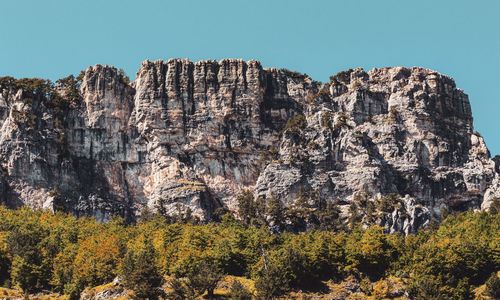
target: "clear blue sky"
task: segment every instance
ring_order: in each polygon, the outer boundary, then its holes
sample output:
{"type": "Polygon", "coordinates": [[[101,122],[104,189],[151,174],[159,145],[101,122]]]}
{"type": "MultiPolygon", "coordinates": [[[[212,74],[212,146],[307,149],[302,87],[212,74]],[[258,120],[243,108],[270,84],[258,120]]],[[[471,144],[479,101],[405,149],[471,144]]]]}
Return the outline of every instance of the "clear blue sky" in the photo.
{"type": "Polygon", "coordinates": [[[421,66],[430,68],[454,77],[458,86],[469,94],[472,105],[476,129],[484,136],[492,154],[500,154],[499,124],[500,114],[500,1],[496,0],[407,0],[324,1],[264,0],[239,1],[235,0],[181,0],[175,1],[133,0],[0,0],[0,74],[18,77],[41,77],[56,79],[69,74],[76,74],[87,66],[99,63],[114,65],[123,69],[133,78],[142,60],[181,57],[193,60],[229,58],[258,59],[267,67],[283,67],[306,73],[318,80],[325,81],[332,74],[344,69],[361,66],[366,69],[387,66],[421,66]]]}

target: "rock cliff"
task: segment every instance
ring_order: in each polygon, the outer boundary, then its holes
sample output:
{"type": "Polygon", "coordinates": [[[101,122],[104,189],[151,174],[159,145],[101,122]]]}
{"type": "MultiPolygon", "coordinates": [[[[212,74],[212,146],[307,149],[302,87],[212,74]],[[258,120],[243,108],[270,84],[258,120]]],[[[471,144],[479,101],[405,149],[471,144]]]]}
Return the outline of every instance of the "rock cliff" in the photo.
{"type": "Polygon", "coordinates": [[[116,214],[132,221],[147,208],[169,216],[190,215],[207,222],[219,208],[237,213],[237,195],[249,189],[256,199],[275,199],[286,209],[305,205],[312,210],[321,210],[327,202],[339,210],[338,218],[344,222],[357,213],[364,223],[379,223],[391,231],[412,232],[448,212],[470,209],[487,209],[500,198],[499,158],[492,159],[482,137],[473,130],[471,110],[467,95],[456,87],[453,79],[428,69],[395,67],[370,70],[354,69],[335,74],[328,83],[317,82],[305,75],[283,69],[264,69],[259,62],[234,60],[192,62],[187,60],[173,59],[168,61],[143,62],[133,83],[114,67],[97,65],[84,70],[78,78],[68,77],[54,84],[38,79],[0,78],[0,121],[2,125],[0,140],[0,201],[10,206],[27,205],[31,207],[70,211],[78,215],[92,215],[103,221],[116,214]]]}

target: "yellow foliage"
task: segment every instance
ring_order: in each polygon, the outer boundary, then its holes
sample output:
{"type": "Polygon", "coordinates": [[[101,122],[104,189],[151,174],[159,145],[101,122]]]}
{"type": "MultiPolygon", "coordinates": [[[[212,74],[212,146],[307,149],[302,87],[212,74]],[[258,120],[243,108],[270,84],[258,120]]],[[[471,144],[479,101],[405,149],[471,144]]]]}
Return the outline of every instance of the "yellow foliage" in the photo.
{"type": "Polygon", "coordinates": [[[388,276],[387,278],[378,281],[374,283],[372,292],[372,296],[376,299],[385,299],[392,298],[396,291],[402,291],[405,289],[405,285],[402,279],[392,276],[388,276]]]}
{"type": "Polygon", "coordinates": [[[77,280],[85,285],[91,285],[93,286],[112,280],[116,274],[116,270],[120,260],[121,260],[121,254],[119,246],[120,241],[115,234],[102,233],[89,237],[81,242],[77,251],[74,263],[74,275],[77,280]]]}

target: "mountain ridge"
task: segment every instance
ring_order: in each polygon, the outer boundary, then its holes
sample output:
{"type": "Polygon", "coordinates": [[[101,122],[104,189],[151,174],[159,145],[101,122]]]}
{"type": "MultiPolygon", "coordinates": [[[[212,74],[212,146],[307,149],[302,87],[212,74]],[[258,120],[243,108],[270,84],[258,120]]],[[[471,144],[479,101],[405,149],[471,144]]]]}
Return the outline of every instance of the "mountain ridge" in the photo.
{"type": "Polygon", "coordinates": [[[88,68],[77,78],[67,78],[51,86],[42,86],[49,91],[30,91],[14,84],[20,80],[0,81],[2,135],[0,139],[3,202],[10,206],[28,205],[35,208],[62,209],[80,215],[93,215],[102,221],[117,213],[133,221],[145,207],[166,215],[193,215],[202,220],[211,220],[218,207],[238,214],[238,196],[249,189],[255,199],[277,200],[285,208],[297,208],[299,202],[312,211],[296,224],[288,216],[279,221],[266,213],[264,217],[270,226],[307,228],[314,220],[314,212],[323,210],[323,202],[336,206],[337,218],[345,224],[355,211],[360,214],[362,223],[379,223],[391,231],[413,232],[433,219],[439,220],[444,210],[486,209],[500,197],[499,173],[481,136],[474,131],[468,96],[458,88],[452,78],[424,68],[386,67],[366,72],[359,68],[336,73],[327,84],[316,81],[306,75],[284,69],[263,68],[258,61],[229,60],[192,62],[185,59],[171,59],[167,61],[144,61],[132,82],[119,70],[111,66],[97,65],[88,68]],[[394,196],[392,207],[377,207],[390,195],[394,196]]]}

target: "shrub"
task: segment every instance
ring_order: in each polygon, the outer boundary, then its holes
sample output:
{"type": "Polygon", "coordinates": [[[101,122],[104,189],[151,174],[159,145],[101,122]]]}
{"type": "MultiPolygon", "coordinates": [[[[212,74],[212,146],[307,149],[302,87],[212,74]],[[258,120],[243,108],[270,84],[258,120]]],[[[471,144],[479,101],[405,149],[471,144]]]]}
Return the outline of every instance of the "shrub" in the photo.
{"type": "Polygon", "coordinates": [[[486,295],[490,297],[492,297],[492,299],[500,299],[500,278],[498,273],[494,272],[489,278],[486,282],[486,295]]]}
{"type": "Polygon", "coordinates": [[[15,228],[11,231],[8,237],[8,245],[10,256],[12,257],[11,274],[12,283],[17,286],[26,293],[37,291],[47,287],[49,279],[48,267],[49,261],[43,255],[42,251],[43,247],[42,241],[46,234],[41,227],[32,220],[28,220],[25,224],[15,228]]]}
{"type": "Polygon", "coordinates": [[[6,233],[0,231],[0,286],[5,286],[9,278],[10,270],[10,265],[11,263],[9,258],[8,257],[7,248],[6,233]]]}
{"type": "Polygon", "coordinates": [[[281,200],[276,197],[272,195],[267,199],[266,200],[267,204],[266,209],[266,215],[270,221],[272,227],[276,230],[280,231],[283,229],[284,215],[284,208],[282,203],[281,200]]]}
{"type": "Polygon", "coordinates": [[[333,124],[332,126],[333,118],[333,113],[327,111],[323,113],[322,112],[321,119],[321,126],[326,128],[333,129],[333,124]]]}
{"type": "Polygon", "coordinates": [[[377,210],[384,213],[392,213],[395,209],[399,209],[405,206],[401,203],[401,201],[398,194],[389,194],[383,196],[378,199],[377,200],[375,205],[377,210]]]}
{"type": "Polygon", "coordinates": [[[335,124],[333,128],[335,130],[339,129],[347,125],[348,116],[344,113],[339,113],[339,114],[336,120],[335,124]]]}
{"type": "Polygon", "coordinates": [[[353,69],[349,69],[349,70],[342,71],[332,76],[330,76],[330,82],[336,84],[342,83],[347,84],[350,82],[350,76],[353,71],[353,69]]]}
{"type": "Polygon", "coordinates": [[[233,282],[230,289],[230,299],[235,300],[250,300],[252,299],[252,295],[249,290],[244,287],[239,280],[233,280],[233,282]]]}
{"type": "Polygon", "coordinates": [[[128,85],[130,84],[130,78],[128,77],[123,69],[119,69],[118,71],[118,75],[120,80],[123,84],[128,85]]]}
{"type": "Polygon", "coordinates": [[[168,299],[177,300],[194,299],[198,298],[196,292],[189,288],[186,283],[186,280],[181,279],[177,278],[174,278],[170,280],[169,285],[171,290],[168,294],[168,299]]]}
{"type": "Polygon", "coordinates": [[[301,130],[305,129],[307,125],[307,121],[305,116],[302,114],[298,114],[289,119],[288,120],[284,127],[283,131],[286,131],[299,134],[301,130]]]}

